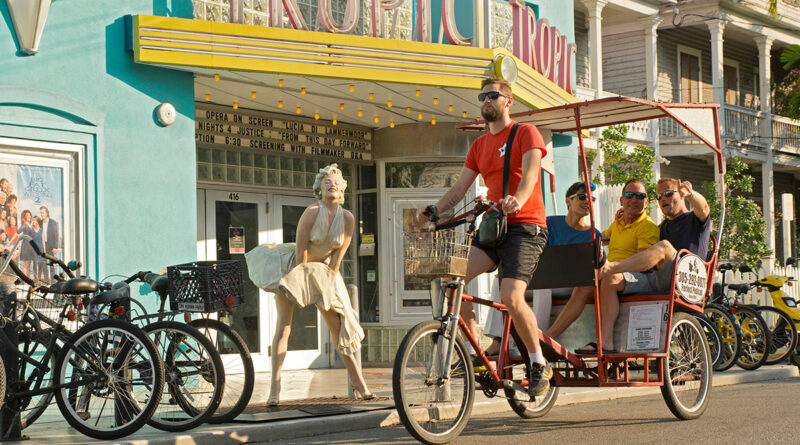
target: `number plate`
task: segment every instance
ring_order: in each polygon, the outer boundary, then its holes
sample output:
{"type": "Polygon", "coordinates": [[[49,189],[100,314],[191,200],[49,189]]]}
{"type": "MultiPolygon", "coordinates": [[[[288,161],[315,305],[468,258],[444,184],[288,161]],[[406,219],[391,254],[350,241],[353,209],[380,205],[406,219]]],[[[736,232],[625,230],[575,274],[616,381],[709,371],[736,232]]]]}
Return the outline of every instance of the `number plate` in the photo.
{"type": "Polygon", "coordinates": [[[178,302],[178,310],[180,311],[201,312],[205,310],[205,306],[203,303],[185,302],[178,302]]]}

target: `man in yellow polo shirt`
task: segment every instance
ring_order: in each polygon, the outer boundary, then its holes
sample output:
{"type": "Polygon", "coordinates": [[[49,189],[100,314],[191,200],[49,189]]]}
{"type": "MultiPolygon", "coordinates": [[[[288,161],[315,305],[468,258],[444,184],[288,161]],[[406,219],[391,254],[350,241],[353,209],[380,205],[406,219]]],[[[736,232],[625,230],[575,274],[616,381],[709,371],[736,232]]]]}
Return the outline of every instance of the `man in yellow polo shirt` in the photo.
{"type": "MultiPolygon", "coordinates": [[[[608,260],[615,262],[620,261],[648,248],[660,240],[660,232],[658,227],[644,211],[648,202],[646,188],[642,182],[634,179],[627,182],[623,187],[623,192],[620,202],[622,209],[622,214],[603,233],[604,241],[608,239],[608,260]]],[[[614,293],[600,299],[600,309],[602,342],[604,353],[615,352],[613,332],[615,322],[619,313],[619,301],[617,295],[614,293]]],[[[594,341],[576,350],[576,354],[597,354],[597,345],[594,341]]]]}

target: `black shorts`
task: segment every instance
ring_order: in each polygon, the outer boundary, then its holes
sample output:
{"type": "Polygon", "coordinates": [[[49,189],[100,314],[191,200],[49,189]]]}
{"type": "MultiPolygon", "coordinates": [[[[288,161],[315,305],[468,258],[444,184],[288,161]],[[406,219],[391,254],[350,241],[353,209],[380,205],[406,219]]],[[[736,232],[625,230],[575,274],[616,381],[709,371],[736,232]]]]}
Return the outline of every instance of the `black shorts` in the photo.
{"type": "Polygon", "coordinates": [[[493,248],[487,248],[478,244],[477,240],[473,238],[472,244],[473,248],[478,248],[485,252],[497,267],[500,279],[507,278],[517,279],[529,283],[538,264],[539,259],[546,244],[548,233],[547,228],[531,223],[516,223],[508,226],[506,239],[500,246],[493,248]]]}

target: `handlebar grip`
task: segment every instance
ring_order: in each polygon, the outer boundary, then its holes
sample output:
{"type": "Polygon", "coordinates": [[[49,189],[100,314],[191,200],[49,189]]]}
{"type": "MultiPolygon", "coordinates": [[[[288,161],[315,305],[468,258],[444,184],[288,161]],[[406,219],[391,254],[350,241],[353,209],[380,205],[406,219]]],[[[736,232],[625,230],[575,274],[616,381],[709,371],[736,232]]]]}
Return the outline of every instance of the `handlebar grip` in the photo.
{"type": "Polygon", "coordinates": [[[428,205],[422,213],[429,217],[430,221],[434,222],[438,221],[439,217],[438,216],[438,208],[434,205],[428,205]]]}
{"type": "Polygon", "coordinates": [[[156,279],[160,277],[161,275],[151,272],[146,272],[141,280],[152,286],[152,285],[156,279]]]}
{"type": "Polygon", "coordinates": [[[83,264],[79,261],[73,260],[68,263],[67,262],[67,266],[70,270],[74,271],[77,271],[82,265],[83,264]]]}
{"type": "Polygon", "coordinates": [[[40,248],[39,247],[35,242],[31,240],[32,241],[28,241],[34,251],[38,256],[42,256],[44,255],[40,248]]]}

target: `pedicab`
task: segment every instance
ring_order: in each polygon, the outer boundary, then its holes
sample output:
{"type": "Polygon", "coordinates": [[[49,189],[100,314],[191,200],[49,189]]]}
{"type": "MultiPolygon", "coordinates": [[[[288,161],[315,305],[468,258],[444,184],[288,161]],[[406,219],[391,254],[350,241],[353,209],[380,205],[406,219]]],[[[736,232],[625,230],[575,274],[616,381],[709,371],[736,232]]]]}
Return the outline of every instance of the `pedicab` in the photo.
{"type": "MultiPolygon", "coordinates": [[[[496,204],[479,197],[445,222],[432,215],[429,230],[404,233],[404,264],[406,275],[429,279],[433,319],[419,323],[406,334],[397,352],[393,370],[393,394],[399,417],[408,431],[421,442],[431,444],[446,443],[458,437],[468,422],[477,389],[489,397],[505,397],[515,413],[524,418],[542,417],[555,405],[560,387],[660,387],[665,402],[676,417],[685,420],[700,417],[708,405],[711,387],[712,365],[707,337],[693,314],[703,312],[705,300],[711,290],[719,243],[714,241],[706,259],[682,249],[674,263],[672,284],[668,293],[620,295],[620,313],[614,328],[617,352],[603,352],[597,274],[603,260],[601,242],[595,235],[594,197],[587,188],[590,211],[591,243],[546,246],[528,289],[547,289],[594,285],[594,323],[596,328],[597,354],[577,356],[540,330],[540,345],[553,370],[550,389],[542,396],[531,398],[527,392],[528,355],[503,304],[464,293],[466,265],[477,217],[496,204]],[[503,311],[503,333],[499,356],[488,359],[458,313],[463,300],[503,311]],[[486,370],[476,374],[465,342],[471,344],[486,370]],[[521,355],[509,355],[509,338],[513,338],[521,355]]],[[[722,155],[718,121],[718,105],[659,103],[636,98],[614,97],[513,114],[512,120],[536,125],[541,131],[577,134],[583,181],[590,182],[582,131],[586,129],[662,118],[710,149],[714,157],[719,199],[724,214],[724,160],[722,155]]],[[[461,129],[486,131],[485,123],[478,121],[457,126],[461,129]]],[[[723,220],[717,223],[721,234],[723,220]]]]}

